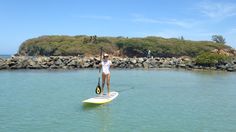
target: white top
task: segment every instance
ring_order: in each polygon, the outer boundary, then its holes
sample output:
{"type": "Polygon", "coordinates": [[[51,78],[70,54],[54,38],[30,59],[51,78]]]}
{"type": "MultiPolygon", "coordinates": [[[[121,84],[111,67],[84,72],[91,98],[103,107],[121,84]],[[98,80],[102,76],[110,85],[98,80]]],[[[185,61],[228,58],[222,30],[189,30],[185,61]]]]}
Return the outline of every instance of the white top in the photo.
{"type": "Polygon", "coordinates": [[[109,70],[112,63],[109,59],[108,61],[102,61],[102,72],[105,74],[110,74],[110,70],[109,70]]]}

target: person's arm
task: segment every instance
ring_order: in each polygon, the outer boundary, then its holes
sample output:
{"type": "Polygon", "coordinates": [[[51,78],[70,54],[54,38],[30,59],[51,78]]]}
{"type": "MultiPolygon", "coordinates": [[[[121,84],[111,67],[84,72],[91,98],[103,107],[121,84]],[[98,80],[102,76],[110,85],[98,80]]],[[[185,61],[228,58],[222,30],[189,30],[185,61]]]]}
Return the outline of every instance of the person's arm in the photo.
{"type": "Polygon", "coordinates": [[[113,67],[112,61],[110,59],[110,67],[113,67]]]}
{"type": "Polygon", "coordinates": [[[102,62],[100,62],[98,66],[99,66],[100,69],[102,66],[102,62]]]}

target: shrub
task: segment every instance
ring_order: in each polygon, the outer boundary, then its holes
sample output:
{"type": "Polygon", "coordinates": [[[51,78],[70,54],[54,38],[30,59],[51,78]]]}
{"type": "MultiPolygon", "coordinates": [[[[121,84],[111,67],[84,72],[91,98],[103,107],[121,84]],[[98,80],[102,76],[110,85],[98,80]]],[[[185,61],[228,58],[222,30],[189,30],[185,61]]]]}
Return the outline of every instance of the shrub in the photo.
{"type": "Polygon", "coordinates": [[[207,53],[203,53],[197,56],[195,60],[197,65],[206,66],[210,67],[211,66],[215,66],[221,64],[223,64],[230,60],[230,57],[228,56],[215,53],[205,52],[207,53]]]}

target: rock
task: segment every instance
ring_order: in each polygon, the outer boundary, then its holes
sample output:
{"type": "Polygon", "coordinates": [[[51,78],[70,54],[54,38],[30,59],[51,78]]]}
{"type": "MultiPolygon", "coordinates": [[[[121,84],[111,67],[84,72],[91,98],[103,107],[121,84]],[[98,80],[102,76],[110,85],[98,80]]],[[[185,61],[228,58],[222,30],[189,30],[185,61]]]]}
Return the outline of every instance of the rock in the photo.
{"type": "Polygon", "coordinates": [[[210,70],[216,70],[218,68],[214,67],[210,67],[210,70]]]}
{"type": "Polygon", "coordinates": [[[52,61],[48,61],[50,62],[45,62],[45,64],[49,66],[49,67],[55,63],[52,61]]]}
{"type": "Polygon", "coordinates": [[[7,68],[6,67],[5,60],[1,58],[0,59],[0,70],[3,69],[7,68]]]}
{"type": "Polygon", "coordinates": [[[163,68],[172,68],[172,66],[167,64],[162,64],[158,67],[163,68]]]}
{"type": "Polygon", "coordinates": [[[54,64],[58,66],[64,65],[64,64],[61,59],[58,59],[54,64]]]}
{"type": "MultiPolygon", "coordinates": [[[[100,57],[94,57],[94,61],[97,61],[95,62],[100,61],[100,57]]],[[[112,58],[112,60],[116,60],[116,58],[112,58]]]]}
{"type": "Polygon", "coordinates": [[[181,63],[181,64],[176,65],[181,68],[186,68],[186,64],[181,63]]]}
{"type": "Polygon", "coordinates": [[[51,60],[55,62],[56,61],[59,59],[59,56],[51,56],[50,59],[51,60]]]}
{"type": "Polygon", "coordinates": [[[14,66],[15,64],[16,66],[16,62],[13,60],[8,59],[6,62],[6,64],[10,67],[14,66]]]}
{"type": "Polygon", "coordinates": [[[230,56],[230,54],[228,50],[226,49],[220,49],[218,52],[219,54],[224,55],[230,56]]]}
{"type": "Polygon", "coordinates": [[[132,64],[136,64],[136,62],[137,62],[135,58],[131,58],[130,61],[132,64]]]}
{"type": "Polygon", "coordinates": [[[159,57],[153,58],[157,61],[160,61],[162,59],[159,57]]]}
{"type": "Polygon", "coordinates": [[[121,61],[127,62],[128,60],[128,58],[123,58],[121,61]]]}
{"type": "Polygon", "coordinates": [[[75,66],[68,66],[65,68],[70,69],[77,69],[77,67],[75,66]]]}
{"type": "Polygon", "coordinates": [[[133,64],[129,64],[128,66],[131,70],[132,68],[133,70],[134,66],[133,64]]]}
{"type": "Polygon", "coordinates": [[[54,64],[50,66],[50,69],[56,69],[60,68],[56,65],[54,64]]]}
{"type": "Polygon", "coordinates": [[[142,68],[142,64],[141,63],[137,63],[136,66],[138,68],[142,68]]]}
{"type": "Polygon", "coordinates": [[[145,60],[142,58],[138,58],[137,61],[139,63],[141,63],[145,60]]]}
{"type": "Polygon", "coordinates": [[[26,67],[29,69],[42,69],[43,67],[37,64],[38,65],[30,66],[30,65],[26,67]]]}
{"type": "MultiPolygon", "coordinates": [[[[100,58],[98,57],[83,57],[83,58],[75,56],[62,56],[40,57],[33,57],[19,56],[15,56],[13,57],[8,59],[4,59],[0,58],[0,69],[55,69],[67,69],[88,68],[98,68],[98,64],[100,63],[100,58]]],[[[154,58],[141,58],[143,57],[137,58],[127,58],[113,57],[115,58],[111,58],[114,68],[146,68],[144,69],[151,68],[176,68],[176,67],[188,69],[200,69],[219,70],[236,71],[236,59],[232,60],[230,63],[228,62],[221,63],[214,67],[206,67],[194,65],[196,64],[190,60],[192,59],[187,57],[174,58],[176,57],[168,58],[162,58],[158,57],[154,58]]]]}
{"type": "Polygon", "coordinates": [[[50,67],[49,65],[41,65],[42,70],[43,69],[46,69],[50,67]]]}
{"type": "Polygon", "coordinates": [[[148,69],[149,67],[148,63],[146,62],[143,63],[143,68],[148,69]]]}
{"type": "Polygon", "coordinates": [[[70,66],[77,66],[77,61],[75,60],[70,61],[67,65],[70,66]]]}
{"type": "Polygon", "coordinates": [[[116,62],[120,62],[124,60],[121,58],[114,58],[113,60],[116,62]]]}
{"type": "Polygon", "coordinates": [[[171,65],[171,63],[169,61],[165,60],[164,60],[162,64],[165,65],[171,65]]]}
{"type": "Polygon", "coordinates": [[[180,61],[180,59],[173,57],[172,60],[174,64],[178,64],[180,61]]]}
{"type": "Polygon", "coordinates": [[[210,68],[212,67],[203,67],[203,69],[208,70],[212,69],[210,68]]]}
{"type": "Polygon", "coordinates": [[[124,63],[122,63],[117,66],[120,68],[125,68],[126,66],[126,64],[124,63]]]}
{"type": "Polygon", "coordinates": [[[236,50],[234,50],[233,53],[234,56],[236,56],[236,50]]]}
{"type": "Polygon", "coordinates": [[[225,70],[226,70],[227,66],[226,68],[226,65],[218,65],[217,64],[216,69],[225,70]]]}
{"type": "Polygon", "coordinates": [[[176,63],[172,60],[170,61],[169,62],[170,65],[175,65],[176,63]]]}
{"type": "Polygon", "coordinates": [[[90,62],[94,61],[96,59],[93,57],[89,57],[90,62]]]}
{"type": "Polygon", "coordinates": [[[194,64],[192,62],[188,62],[186,65],[187,68],[194,68],[194,64]]]}
{"type": "Polygon", "coordinates": [[[157,64],[157,60],[153,59],[149,59],[148,62],[153,66],[155,66],[157,64]]]}
{"type": "Polygon", "coordinates": [[[83,64],[84,69],[85,68],[89,68],[90,67],[90,63],[86,62],[83,64]]]}
{"type": "Polygon", "coordinates": [[[4,62],[0,62],[0,70],[5,69],[9,68],[8,67],[4,62]]]}
{"type": "Polygon", "coordinates": [[[66,66],[62,66],[62,69],[68,69],[68,67],[66,66]]]}
{"type": "Polygon", "coordinates": [[[149,64],[149,67],[147,68],[155,68],[155,65],[149,64]]]}
{"type": "Polygon", "coordinates": [[[229,67],[225,69],[230,72],[235,72],[236,70],[236,66],[234,67],[229,67]]]}
{"type": "Polygon", "coordinates": [[[30,59],[28,61],[28,66],[27,64],[26,68],[31,69],[41,69],[42,68],[37,62],[30,59]]]}
{"type": "Polygon", "coordinates": [[[86,62],[90,62],[90,59],[88,58],[83,58],[83,61],[86,62]]]}
{"type": "Polygon", "coordinates": [[[187,56],[183,56],[179,58],[183,61],[189,61],[193,60],[189,57],[187,56]]]}
{"type": "Polygon", "coordinates": [[[234,60],[236,59],[232,60],[232,64],[236,64],[236,60],[234,60]]]}
{"type": "Polygon", "coordinates": [[[34,60],[37,61],[39,63],[43,63],[44,62],[43,57],[38,57],[34,60]]]}
{"type": "Polygon", "coordinates": [[[218,51],[218,49],[214,49],[210,52],[217,53],[218,51]]]}
{"type": "Polygon", "coordinates": [[[236,71],[236,64],[233,64],[229,63],[227,64],[226,65],[226,70],[231,72],[236,71]]]}
{"type": "Polygon", "coordinates": [[[146,57],[143,58],[145,62],[147,60],[149,59],[146,57]]]}
{"type": "Polygon", "coordinates": [[[36,62],[32,60],[28,60],[28,65],[33,66],[37,65],[36,64],[36,62]]]}
{"type": "Polygon", "coordinates": [[[233,67],[235,65],[231,63],[227,63],[225,66],[228,68],[229,67],[233,67]]]}

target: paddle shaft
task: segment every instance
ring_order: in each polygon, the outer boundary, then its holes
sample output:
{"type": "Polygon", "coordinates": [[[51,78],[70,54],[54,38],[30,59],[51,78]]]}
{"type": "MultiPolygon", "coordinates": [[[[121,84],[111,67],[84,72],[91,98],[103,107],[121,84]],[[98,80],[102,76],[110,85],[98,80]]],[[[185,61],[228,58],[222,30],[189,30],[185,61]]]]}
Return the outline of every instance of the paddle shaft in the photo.
{"type": "MultiPolygon", "coordinates": [[[[98,86],[100,86],[100,79],[101,67],[99,67],[98,80],[98,86]]],[[[102,60],[102,54],[103,50],[101,46],[100,53],[100,64],[102,60]]]]}

